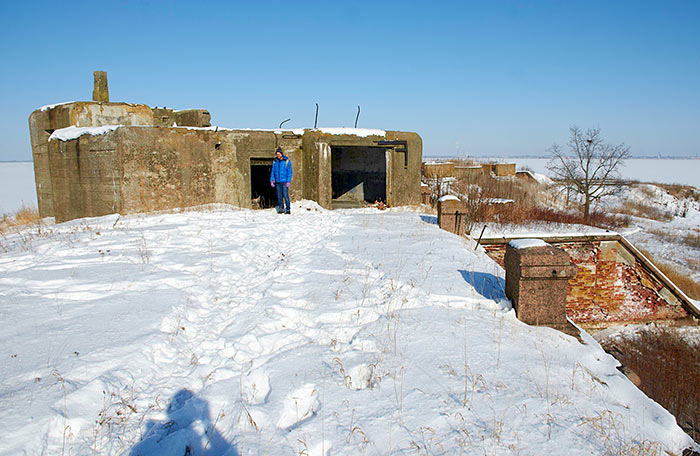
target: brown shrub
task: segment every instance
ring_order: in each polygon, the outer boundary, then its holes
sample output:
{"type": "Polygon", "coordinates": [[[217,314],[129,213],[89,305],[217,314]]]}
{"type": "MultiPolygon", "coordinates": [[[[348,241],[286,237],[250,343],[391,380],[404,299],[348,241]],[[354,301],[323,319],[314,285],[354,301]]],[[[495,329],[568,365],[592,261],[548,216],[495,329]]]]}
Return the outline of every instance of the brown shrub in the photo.
{"type": "Polygon", "coordinates": [[[28,207],[23,205],[23,207],[13,214],[4,214],[0,220],[0,233],[4,233],[11,227],[23,225],[40,223],[41,219],[37,209],[28,207]]]}
{"type": "Polygon", "coordinates": [[[613,353],[620,362],[638,375],[641,381],[641,390],[664,407],[675,416],[679,425],[696,441],[700,438],[700,345],[697,341],[691,342],[685,339],[675,329],[662,327],[643,331],[636,337],[605,341],[602,344],[606,351],[613,353]]]}

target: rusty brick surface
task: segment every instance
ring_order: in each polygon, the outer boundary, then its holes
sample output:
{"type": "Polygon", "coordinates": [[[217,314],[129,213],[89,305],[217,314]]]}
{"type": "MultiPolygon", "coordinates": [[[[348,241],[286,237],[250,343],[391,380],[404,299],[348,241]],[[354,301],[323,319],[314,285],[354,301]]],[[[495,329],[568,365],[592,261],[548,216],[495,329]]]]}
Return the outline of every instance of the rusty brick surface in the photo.
{"type": "MultiPolygon", "coordinates": [[[[606,326],[610,324],[629,323],[633,322],[638,323],[661,320],[685,320],[691,317],[680,302],[668,297],[663,293],[664,285],[646,269],[642,263],[630,257],[619,242],[586,241],[558,243],[553,244],[567,252],[572,262],[578,266],[577,274],[569,280],[567,285],[566,314],[575,322],[589,326],[606,326]]],[[[485,245],[486,253],[500,265],[505,266],[504,258],[506,250],[506,244],[485,245]]]]}

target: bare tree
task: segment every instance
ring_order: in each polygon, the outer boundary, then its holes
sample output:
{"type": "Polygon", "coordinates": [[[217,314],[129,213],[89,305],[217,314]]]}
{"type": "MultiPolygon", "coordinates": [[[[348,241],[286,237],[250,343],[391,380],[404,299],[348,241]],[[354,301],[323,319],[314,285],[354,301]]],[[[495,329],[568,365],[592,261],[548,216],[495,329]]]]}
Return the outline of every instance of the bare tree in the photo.
{"type": "Polygon", "coordinates": [[[553,155],[547,166],[554,179],[561,182],[567,190],[582,195],[584,202],[583,213],[585,221],[589,220],[591,204],[605,196],[617,193],[624,184],[619,172],[624,161],[629,155],[629,147],[623,144],[613,145],[605,143],[601,137],[599,128],[588,129],[585,133],[576,126],[571,126],[567,153],[555,143],[547,150],[553,155]]]}

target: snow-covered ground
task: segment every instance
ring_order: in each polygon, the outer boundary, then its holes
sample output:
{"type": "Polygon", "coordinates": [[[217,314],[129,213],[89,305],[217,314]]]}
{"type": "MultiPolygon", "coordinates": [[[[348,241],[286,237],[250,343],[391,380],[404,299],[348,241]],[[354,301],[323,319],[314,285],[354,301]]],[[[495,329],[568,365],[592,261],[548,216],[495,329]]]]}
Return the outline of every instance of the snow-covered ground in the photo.
{"type": "Polygon", "coordinates": [[[503,294],[503,271],[467,240],[440,230],[427,217],[411,211],[352,210],[328,212],[309,202],[294,203],[291,216],[217,206],[179,213],[100,217],[29,229],[2,239],[0,258],[0,408],[0,454],[269,455],[310,454],[660,454],[664,449],[676,454],[691,443],[670,414],[635,388],[616,368],[616,362],[585,334],[585,344],[552,329],[531,327],[518,321],[503,294]]]}
{"type": "Polygon", "coordinates": [[[37,208],[37,200],[34,176],[33,162],[7,162],[5,163],[0,163],[0,216],[13,213],[20,209],[24,206],[33,208],[37,208]]]}

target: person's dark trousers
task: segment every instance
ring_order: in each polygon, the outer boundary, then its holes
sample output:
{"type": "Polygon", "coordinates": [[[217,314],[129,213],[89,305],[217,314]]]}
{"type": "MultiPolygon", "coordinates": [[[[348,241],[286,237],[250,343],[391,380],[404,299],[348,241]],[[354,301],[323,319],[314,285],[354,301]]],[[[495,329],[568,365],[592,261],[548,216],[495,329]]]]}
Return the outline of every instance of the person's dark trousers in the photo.
{"type": "Polygon", "coordinates": [[[278,213],[283,213],[281,212],[290,213],[290,207],[289,190],[285,182],[276,182],[275,185],[277,193],[277,198],[278,202],[277,209],[278,213]]]}

